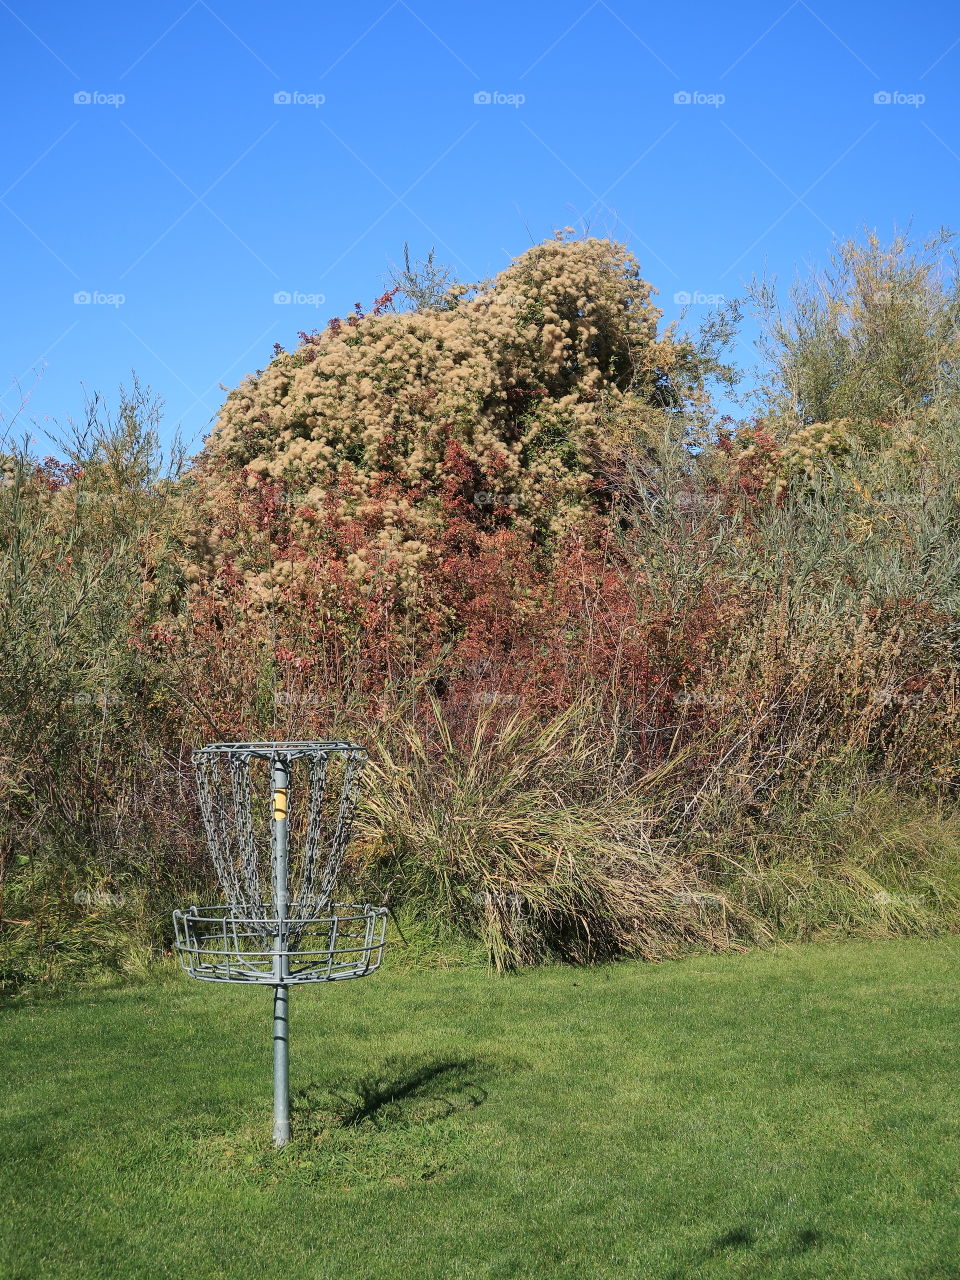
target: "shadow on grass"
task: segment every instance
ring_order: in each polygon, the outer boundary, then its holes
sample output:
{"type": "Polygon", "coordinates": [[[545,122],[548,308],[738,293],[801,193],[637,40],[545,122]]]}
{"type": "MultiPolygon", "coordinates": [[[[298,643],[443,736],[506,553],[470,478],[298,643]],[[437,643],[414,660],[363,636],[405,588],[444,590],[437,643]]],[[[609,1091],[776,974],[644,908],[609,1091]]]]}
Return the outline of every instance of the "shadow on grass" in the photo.
{"type": "Polygon", "coordinates": [[[718,1257],[732,1250],[747,1249],[754,1247],[756,1243],[755,1233],[749,1227],[738,1227],[727,1232],[712,1243],[704,1252],[703,1257],[708,1258],[718,1257]]]}
{"type": "Polygon", "coordinates": [[[192,1148],[214,1175],[242,1179],[245,1184],[265,1189],[283,1182],[307,1185],[336,1194],[355,1194],[374,1187],[388,1187],[398,1191],[451,1175],[484,1159],[493,1141],[483,1126],[470,1123],[468,1116],[486,1101],[489,1093],[483,1082],[504,1071],[504,1065],[473,1058],[427,1058],[421,1057],[386,1058],[376,1071],[353,1078],[314,1083],[296,1091],[291,1098],[292,1141],[280,1149],[268,1142],[265,1124],[245,1124],[233,1132],[212,1135],[192,1148]]]}
{"type": "Polygon", "coordinates": [[[754,1229],[746,1225],[740,1225],[725,1232],[693,1255],[690,1264],[696,1267],[696,1271],[685,1270],[671,1272],[668,1280],[686,1280],[693,1274],[700,1275],[704,1266],[714,1273],[710,1265],[714,1262],[721,1264],[732,1255],[754,1251],[757,1257],[769,1260],[794,1258],[819,1248],[827,1242],[825,1237],[812,1227],[790,1232],[785,1240],[775,1241],[760,1238],[754,1229]]]}
{"type": "Polygon", "coordinates": [[[290,1102],[294,1128],[315,1133],[334,1124],[343,1129],[355,1129],[363,1126],[404,1128],[429,1124],[457,1113],[474,1110],[488,1099],[486,1084],[498,1071],[497,1065],[478,1058],[447,1059],[443,1058],[396,1057],[385,1060],[378,1070],[351,1080],[341,1080],[328,1085],[312,1084],[295,1092],[290,1102]]]}

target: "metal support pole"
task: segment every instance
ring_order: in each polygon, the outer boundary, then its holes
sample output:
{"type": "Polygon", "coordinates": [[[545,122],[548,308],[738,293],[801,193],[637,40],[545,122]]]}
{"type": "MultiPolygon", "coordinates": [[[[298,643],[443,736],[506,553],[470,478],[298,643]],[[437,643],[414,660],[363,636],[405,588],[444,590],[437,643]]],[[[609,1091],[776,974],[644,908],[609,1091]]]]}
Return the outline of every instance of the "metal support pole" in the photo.
{"type": "Polygon", "coordinates": [[[289,1050],[288,1046],[289,1024],[287,979],[289,968],[284,926],[288,912],[288,832],[287,799],[289,772],[285,761],[273,760],[273,845],[275,901],[274,907],[278,922],[278,930],[274,937],[274,975],[275,981],[273,1042],[274,1046],[274,1112],[273,1141],[278,1147],[286,1144],[290,1136],[289,1093],[289,1050]]]}
{"type": "Polygon", "coordinates": [[[273,1032],[274,1054],[274,1109],[273,1140],[275,1145],[280,1147],[286,1144],[290,1137],[289,1097],[288,1014],[288,987],[279,985],[275,987],[273,1032]]]}

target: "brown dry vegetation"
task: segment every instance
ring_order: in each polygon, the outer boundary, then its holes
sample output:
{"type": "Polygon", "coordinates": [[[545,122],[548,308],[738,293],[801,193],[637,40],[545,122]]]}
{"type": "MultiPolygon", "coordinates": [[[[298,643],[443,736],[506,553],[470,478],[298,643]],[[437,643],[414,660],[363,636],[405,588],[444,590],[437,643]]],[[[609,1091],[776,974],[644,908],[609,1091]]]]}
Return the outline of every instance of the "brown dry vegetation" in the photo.
{"type": "Polygon", "coordinates": [[[334,322],[232,390],[205,451],[187,467],[163,472],[149,400],[135,393],[111,423],[95,408],[88,431],[58,463],[8,446],[0,504],[2,528],[0,750],[4,758],[0,915],[8,981],[144,963],[164,945],[168,907],[202,890],[206,873],[186,763],[191,745],[221,737],[350,736],[371,747],[368,793],[348,866],[357,892],[389,897],[409,938],[476,939],[496,966],[754,945],[771,939],[952,929],[960,918],[958,622],[960,479],[957,295],[948,242],[843,245],[829,273],[782,305],[765,285],[752,291],[770,334],[761,411],[739,424],[718,420],[710,405],[730,315],[690,339],[665,329],[636,263],[620,245],[560,236],[527,252],[492,282],[442,288],[417,311],[399,312],[391,292],[369,313],[334,322]]]}

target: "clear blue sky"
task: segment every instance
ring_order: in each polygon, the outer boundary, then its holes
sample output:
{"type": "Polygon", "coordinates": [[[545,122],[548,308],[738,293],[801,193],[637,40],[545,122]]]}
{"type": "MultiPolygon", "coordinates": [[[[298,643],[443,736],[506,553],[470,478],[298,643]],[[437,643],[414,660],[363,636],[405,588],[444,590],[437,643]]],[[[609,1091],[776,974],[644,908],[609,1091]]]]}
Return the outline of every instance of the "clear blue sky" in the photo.
{"type": "Polygon", "coordinates": [[[82,411],[83,387],[112,395],[133,369],[167,401],[166,424],[199,443],[229,385],[269,360],[273,346],[375,297],[407,240],[418,256],[433,246],[468,281],[493,273],[528,246],[565,224],[625,239],[658,289],[667,319],[679,312],[674,295],[735,295],[752,274],[765,271],[788,283],[803,264],[823,262],[833,239],[875,226],[885,238],[911,221],[917,234],[960,222],[960,12],[954,3],[714,2],[644,5],[621,0],[558,0],[552,4],[381,0],[272,6],[230,0],[155,0],[151,5],[0,2],[5,134],[0,182],[3,253],[0,371],[7,420],[18,404],[17,382],[31,398],[20,424],[38,432],[82,411]],[[326,301],[274,302],[283,293],[326,301]]]}

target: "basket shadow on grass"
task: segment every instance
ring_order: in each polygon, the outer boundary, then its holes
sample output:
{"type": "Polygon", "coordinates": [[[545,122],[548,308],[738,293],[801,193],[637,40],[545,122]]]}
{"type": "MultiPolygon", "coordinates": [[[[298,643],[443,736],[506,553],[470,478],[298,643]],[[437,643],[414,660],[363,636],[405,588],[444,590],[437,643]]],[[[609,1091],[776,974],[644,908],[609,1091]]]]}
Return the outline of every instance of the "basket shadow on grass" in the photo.
{"type": "Polygon", "coordinates": [[[431,1124],[460,1112],[474,1110],[486,1101],[489,1092],[480,1082],[493,1074],[493,1065],[476,1058],[454,1059],[429,1059],[393,1058],[385,1061],[379,1071],[333,1086],[310,1085],[294,1094],[292,1100],[292,1123],[298,1136],[318,1133],[333,1123],[345,1129],[356,1129],[367,1124],[382,1129],[431,1124]]]}
{"type": "Polygon", "coordinates": [[[344,1194],[379,1184],[403,1188],[451,1174],[476,1160],[493,1141],[485,1126],[470,1122],[469,1116],[487,1101],[489,1081],[504,1071],[504,1064],[480,1058],[426,1058],[421,1056],[385,1058],[378,1069],[358,1077],[310,1084],[295,1091],[291,1098],[292,1137],[288,1147],[273,1149],[262,1127],[219,1136],[205,1143],[208,1166],[262,1186],[293,1181],[344,1194]]]}

